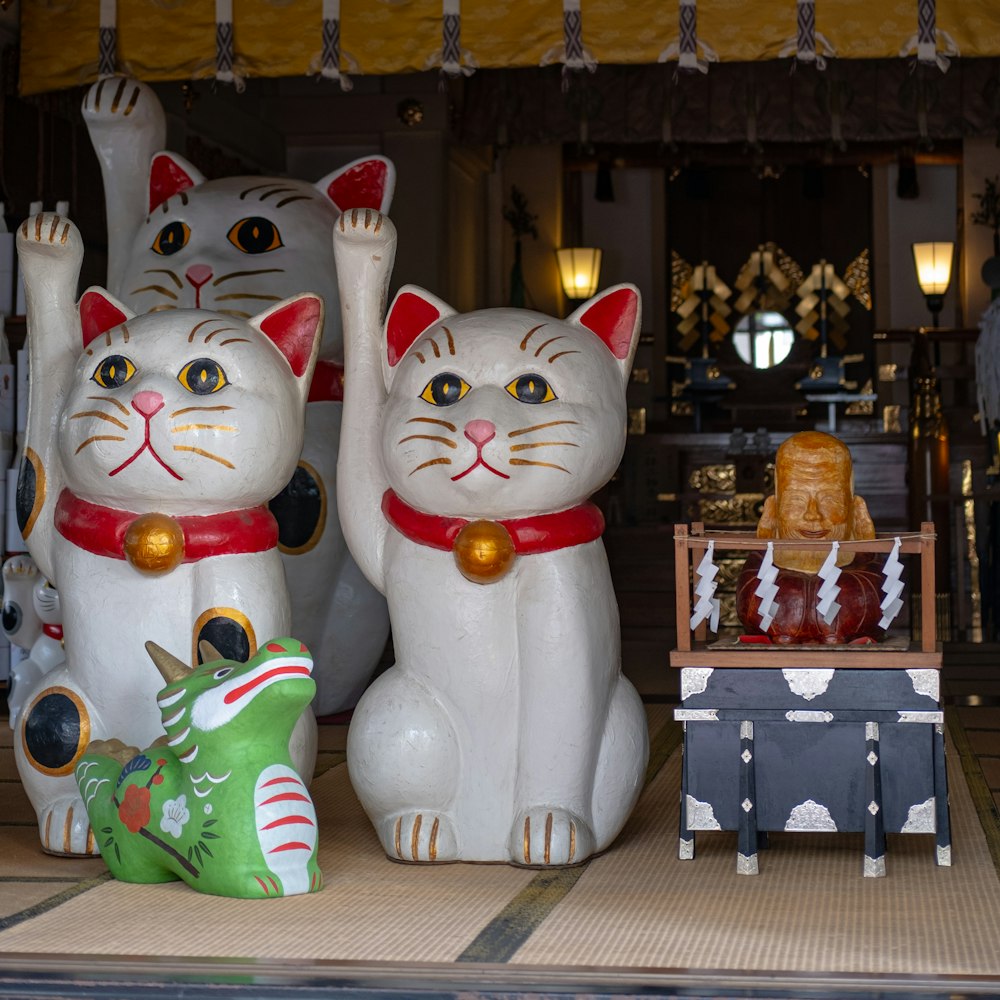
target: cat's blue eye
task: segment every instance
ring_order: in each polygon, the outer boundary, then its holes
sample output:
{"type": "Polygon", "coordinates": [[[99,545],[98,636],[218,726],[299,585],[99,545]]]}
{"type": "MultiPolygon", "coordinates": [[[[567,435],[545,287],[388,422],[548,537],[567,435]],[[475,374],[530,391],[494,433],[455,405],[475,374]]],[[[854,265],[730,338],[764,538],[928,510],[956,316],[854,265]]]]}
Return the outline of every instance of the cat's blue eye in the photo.
{"type": "Polygon", "coordinates": [[[228,380],[223,369],[216,361],[206,358],[200,358],[186,364],[177,377],[182,386],[190,392],[199,395],[206,395],[216,392],[228,384],[228,380]]]}
{"type": "Polygon", "coordinates": [[[278,229],[272,221],[263,217],[249,217],[239,221],[232,226],[227,235],[228,240],[238,249],[247,254],[262,254],[284,246],[278,229]]]}
{"type": "Polygon", "coordinates": [[[525,403],[534,404],[549,402],[558,398],[546,380],[539,375],[530,373],[517,377],[505,387],[507,392],[520,401],[525,403]]]}
{"type": "Polygon", "coordinates": [[[464,379],[453,373],[446,372],[434,376],[427,384],[421,393],[420,398],[436,406],[448,406],[454,404],[464,397],[471,387],[464,379]]]}
{"type": "Polygon", "coordinates": [[[151,248],[158,254],[166,256],[172,255],[182,249],[187,243],[190,237],[190,229],[187,224],[181,221],[173,221],[164,226],[155,237],[151,248]]]}
{"type": "Polygon", "coordinates": [[[108,357],[99,363],[92,376],[92,380],[103,388],[108,389],[115,389],[123,385],[132,378],[136,370],[134,365],[126,356],[116,354],[108,357]]]}

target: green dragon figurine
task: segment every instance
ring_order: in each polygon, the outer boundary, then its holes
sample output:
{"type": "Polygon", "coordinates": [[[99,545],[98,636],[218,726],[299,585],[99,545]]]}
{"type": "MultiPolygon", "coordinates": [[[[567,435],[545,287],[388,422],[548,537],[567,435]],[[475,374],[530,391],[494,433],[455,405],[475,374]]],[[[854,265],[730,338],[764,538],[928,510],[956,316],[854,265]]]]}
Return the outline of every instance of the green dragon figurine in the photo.
{"type": "Polygon", "coordinates": [[[152,642],[145,643],[148,653],[168,684],[156,696],[166,735],[143,752],[115,740],[92,742],[76,767],[75,776],[104,859],[115,878],[128,882],[153,883],[182,879],[200,892],[242,898],[273,897],[319,891],[323,880],[317,861],[317,823],[313,802],[288,753],[288,741],[293,725],[315,693],[311,654],[299,640],[281,638],[265,643],[246,664],[224,659],[206,642],[200,647],[204,664],[191,668],[152,642]]]}

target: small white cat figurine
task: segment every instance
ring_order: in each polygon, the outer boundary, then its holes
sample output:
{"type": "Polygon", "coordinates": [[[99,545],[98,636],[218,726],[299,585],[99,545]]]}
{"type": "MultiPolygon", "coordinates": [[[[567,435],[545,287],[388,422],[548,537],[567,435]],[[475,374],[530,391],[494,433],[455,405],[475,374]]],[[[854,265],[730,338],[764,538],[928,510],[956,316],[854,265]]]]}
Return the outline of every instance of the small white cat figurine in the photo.
{"type": "Polygon", "coordinates": [[[640,301],[636,287],[621,284],[591,299],[563,322],[528,310],[492,309],[461,315],[427,292],[404,285],[380,322],[397,236],[389,219],[360,209],[342,216],[334,235],[345,328],[346,397],[338,477],[342,524],[358,565],[388,597],[397,661],[361,696],[348,733],[350,779],[390,858],[416,862],[463,860],[541,866],[578,863],[608,846],[621,829],[639,794],[648,754],[647,721],[637,692],[621,673],[618,611],[601,536],[603,518],[586,499],[612,476],[624,450],[626,422],[625,388],[640,328],[640,301]]]}
{"type": "Polygon", "coordinates": [[[326,715],[353,707],[381,658],[389,629],[385,599],[365,580],[348,552],[339,523],[335,479],[342,408],[342,341],[331,233],[340,211],[359,206],[388,211],[395,183],[395,168],[386,157],[372,156],[353,161],[313,183],[285,178],[242,176],[208,180],[183,157],[162,150],[166,134],[164,111],[151,87],[131,78],[108,78],[91,85],[83,101],[83,115],[101,164],[107,210],[109,239],[108,289],[136,312],[197,306],[244,318],[266,305],[307,289],[323,296],[326,309],[320,358],[310,390],[303,451],[293,476],[270,504],[279,524],[279,538],[292,604],[292,634],[306,643],[314,656],[315,714],[326,715]]]}
{"type": "Polygon", "coordinates": [[[25,705],[25,693],[33,690],[43,676],[65,661],[62,637],[62,617],[58,593],[40,573],[30,556],[20,554],[7,559],[2,566],[3,588],[2,628],[12,645],[22,649],[25,655],[15,663],[13,656],[8,697],[9,722],[12,729],[16,728],[18,718],[25,705]]]}
{"type": "MultiPolygon", "coordinates": [[[[77,760],[91,740],[115,737],[143,747],[163,733],[155,696],[163,683],[144,651],[150,640],[195,665],[200,640],[206,640],[226,658],[244,661],[256,653],[258,640],[289,633],[289,603],[277,542],[277,523],[265,504],[289,478],[301,448],[304,409],[322,327],[323,300],[309,293],[277,303],[247,321],[205,310],[181,310],[136,316],[101,289],[90,289],[74,302],[84,246],[77,227],[57,214],[41,214],[20,226],[16,242],[26,291],[30,386],[28,422],[17,494],[18,523],[30,554],[61,595],[67,663],[42,677],[18,720],[14,749],[23,784],[37,812],[42,846],[51,853],[97,853],[72,774],[77,760]]],[[[315,719],[307,711],[293,737],[293,757],[300,774],[311,775],[315,756],[315,719]]]]}

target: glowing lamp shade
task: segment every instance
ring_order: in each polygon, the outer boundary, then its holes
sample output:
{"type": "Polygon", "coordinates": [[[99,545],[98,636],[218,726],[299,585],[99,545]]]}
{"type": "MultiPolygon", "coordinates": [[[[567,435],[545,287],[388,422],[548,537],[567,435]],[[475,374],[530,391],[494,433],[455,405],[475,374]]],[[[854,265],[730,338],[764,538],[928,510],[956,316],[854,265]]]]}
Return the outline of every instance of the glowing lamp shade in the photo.
{"type": "Polygon", "coordinates": [[[954,244],[950,242],[931,242],[927,243],[914,243],[912,247],[918,282],[924,295],[944,295],[950,283],[954,248],[954,244]]]}
{"type": "Polygon", "coordinates": [[[927,306],[932,315],[932,322],[936,327],[943,305],[944,297],[950,283],[955,243],[949,242],[912,243],[912,248],[918,283],[924,295],[927,306]]]}
{"type": "Polygon", "coordinates": [[[589,298],[595,294],[598,286],[602,251],[598,248],[563,248],[556,251],[562,286],[567,298],[578,300],[589,298]]]}

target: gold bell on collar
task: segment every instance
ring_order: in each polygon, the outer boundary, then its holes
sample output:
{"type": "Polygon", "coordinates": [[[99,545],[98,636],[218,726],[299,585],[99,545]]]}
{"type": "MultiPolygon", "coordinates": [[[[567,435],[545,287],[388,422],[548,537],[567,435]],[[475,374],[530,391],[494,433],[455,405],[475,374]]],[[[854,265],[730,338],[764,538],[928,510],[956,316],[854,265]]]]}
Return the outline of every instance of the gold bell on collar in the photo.
{"type": "Polygon", "coordinates": [[[162,575],[176,569],[184,559],[184,533],[179,523],[168,515],[153,512],[141,515],[130,524],[126,532],[123,545],[126,560],[139,572],[149,575],[162,575]]]}
{"type": "Polygon", "coordinates": [[[453,553],[460,573],[472,582],[482,584],[492,583],[502,578],[512,567],[516,554],[514,543],[507,529],[500,523],[488,520],[476,520],[463,526],[453,544],[453,553]]]}

